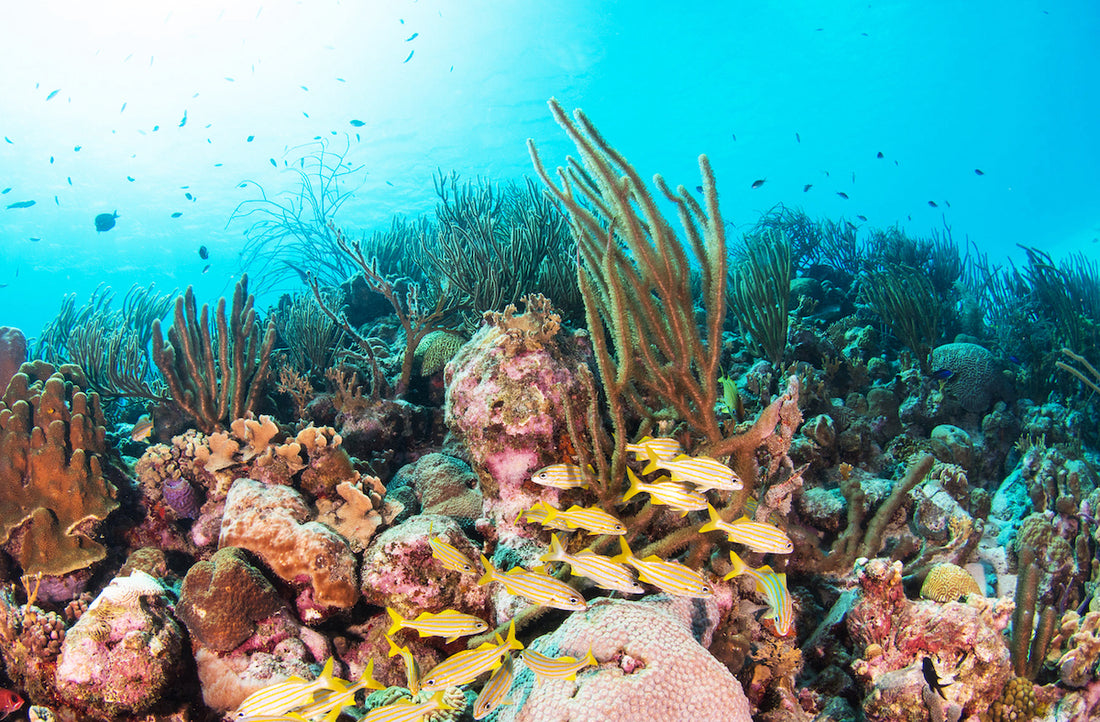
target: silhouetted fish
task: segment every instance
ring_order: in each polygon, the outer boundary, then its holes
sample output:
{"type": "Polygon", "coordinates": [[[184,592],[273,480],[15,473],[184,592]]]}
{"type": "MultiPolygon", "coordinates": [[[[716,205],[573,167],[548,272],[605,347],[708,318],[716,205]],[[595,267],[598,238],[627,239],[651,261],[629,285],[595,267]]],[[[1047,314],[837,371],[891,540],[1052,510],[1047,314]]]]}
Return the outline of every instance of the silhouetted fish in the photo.
{"type": "Polygon", "coordinates": [[[102,233],[110,230],[116,225],[115,221],[119,216],[116,210],[115,212],[98,214],[94,220],[96,231],[102,233]]]}
{"type": "Polygon", "coordinates": [[[71,176],[67,176],[67,179],[68,185],[73,186],[71,176]]]}
{"type": "Polygon", "coordinates": [[[39,237],[30,237],[29,240],[31,242],[37,242],[41,241],[41,238],[39,237]]]}
{"type": "Polygon", "coordinates": [[[867,222],[867,217],[863,215],[856,215],[857,219],[863,222],[867,222]]]}
{"type": "Polygon", "coordinates": [[[254,135],[250,135],[246,138],[246,142],[250,142],[249,143],[253,141],[255,136],[254,135]]]}
{"type": "Polygon", "coordinates": [[[702,193],[703,192],[703,188],[701,185],[697,185],[695,188],[698,193],[702,193]]]}
{"type": "Polygon", "coordinates": [[[407,63],[412,57],[415,51],[411,51],[407,57],[403,62],[403,63],[407,63]]]}
{"type": "Polygon", "coordinates": [[[420,33],[416,32],[406,39],[406,43],[407,42],[411,41],[417,37],[418,37],[419,34],[420,33]]]}
{"type": "Polygon", "coordinates": [[[211,264],[206,264],[200,273],[204,274],[211,268],[211,264]]]}
{"type": "Polygon", "coordinates": [[[194,201],[195,199],[193,195],[189,192],[186,192],[185,195],[186,199],[190,201],[194,201]]]}
{"type": "Polygon", "coordinates": [[[933,208],[937,208],[938,206],[934,201],[930,200],[927,202],[929,206],[933,208]]]}
{"type": "Polygon", "coordinates": [[[130,182],[134,182],[135,180],[135,178],[131,176],[127,176],[127,180],[130,182]]]}
{"type": "Polygon", "coordinates": [[[939,694],[943,699],[947,699],[943,692],[943,687],[951,685],[949,683],[945,685],[940,680],[933,663],[930,657],[925,657],[922,661],[922,670],[924,678],[930,689],[939,694]]]}
{"type": "Polygon", "coordinates": [[[798,132],[795,133],[796,142],[799,143],[800,143],[800,136],[798,132]]]}
{"type": "Polygon", "coordinates": [[[171,214],[171,218],[178,218],[182,216],[182,212],[175,212],[171,214]]]}
{"type": "Polygon", "coordinates": [[[82,148],[82,146],[78,145],[76,146],[74,146],[74,152],[79,152],[82,148]]]}
{"type": "Polygon", "coordinates": [[[843,199],[847,200],[850,197],[844,192],[836,192],[837,195],[843,199]]]}
{"type": "Polygon", "coordinates": [[[883,159],[884,157],[884,155],[881,151],[877,153],[876,158],[879,159],[883,159]]]}
{"type": "Polygon", "coordinates": [[[12,187],[8,187],[0,191],[0,195],[6,194],[10,192],[12,189],[12,187]]]}
{"type": "Polygon", "coordinates": [[[6,206],[7,209],[15,209],[28,208],[36,204],[36,200],[27,200],[13,203],[6,206]]]}
{"type": "Polygon", "coordinates": [[[158,131],[160,127],[159,124],[158,125],[154,125],[154,126],[152,129],[153,132],[157,132],[158,131]]]}
{"type": "Polygon", "coordinates": [[[985,175],[984,174],[984,172],[980,169],[975,168],[977,169],[974,169],[974,173],[979,176],[985,175]]]}
{"type": "Polygon", "coordinates": [[[757,189],[766,183],[766,179],[758,179],[753,182],[751,186],[752,189],[757,189]]]}
{"type": "Polygon", "coordinates": [[[198,253],[201,259],[205,260],[209,258],[209,250],[205,245],[201,245],[198,250],[198,253]]]}
{"type": "Polygon", "coordinates": [[[804,193],[807,192],[813,187],[812,184],[805,184],[803,190],[804,193]]]}
{"type": "Polygon", "coordinates": [[[349,121],[349,124],[355,127],[361,127],[365,125],[365,122],[357,119],[353,119],[349,121]]]}
{"type": "Polygon", "coordinates": [[[51,100],[53,98],[58,94],[60,89],[55,89],[47,95],[46,100],[47,101],[51,100]]]}
{"type": "Polygon", "coordinates": [[[181,128],[185,126],[187,121],[187,111],[185,110],[182,118],[180,122],[179,123],[178,127],[182,127],[181,128]]]}
{"type": "Polygon", "coordinates": [[[269,158],[269,162],[270,162],[272,166],[277,168],[277,164],[274,158],[269,158]]]}

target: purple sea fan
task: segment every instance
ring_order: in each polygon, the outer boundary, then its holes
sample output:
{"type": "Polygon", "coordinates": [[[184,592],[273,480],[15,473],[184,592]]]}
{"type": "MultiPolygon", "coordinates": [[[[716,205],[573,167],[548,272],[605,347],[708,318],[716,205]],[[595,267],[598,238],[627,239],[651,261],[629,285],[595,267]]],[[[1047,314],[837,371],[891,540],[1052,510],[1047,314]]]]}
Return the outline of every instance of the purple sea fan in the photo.
{"type": "Polygon", "coordinates": [[[185,478],[173,478],[165,481],[162,489],[165,502],[181,519],[197,519],[200,513],[201,501],[194,487],[185,478]]]}

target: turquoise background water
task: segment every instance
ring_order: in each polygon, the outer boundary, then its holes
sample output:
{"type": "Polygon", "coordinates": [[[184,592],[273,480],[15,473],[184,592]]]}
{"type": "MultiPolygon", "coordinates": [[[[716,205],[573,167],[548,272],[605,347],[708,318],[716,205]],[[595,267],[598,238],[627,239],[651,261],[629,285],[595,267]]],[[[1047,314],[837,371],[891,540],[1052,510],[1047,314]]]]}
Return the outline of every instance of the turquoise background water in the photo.
{"type": "Polygon", "coordinates": [[[672,184],[698,184],[697,155],[706,152],[715,166],[724,217],[733,225],[750,224],[777,201],[802,207],[813,216],[865,215],[870,225],[899,225],[920,236],[949,223],[956,238],[1004,260],[1020,242],[1063,256],[1078,249],[1095,258],[1100,227],[1099,4],[1088,0],[1057,2],[724,2],[720,3],[435,1],[405,2],[134,0],[93,3],[57,0],[6,7],[0,27],[0,136],[0,188],[12,187],[0,200],[0,322],[35,336],[70,291],[82,302],[101,281],[122,294],[133,282],[181,289],[192,283],[200,300],[212,301],[236,279],[246,223],[226,224],[238,203],[256,195],[238,183],[255,179],[271,193],[296,188],[296,178],[282,166],[317,135],[352,143],[349,161],[363,165],[362,185],[337,219],[352,232],[384,227],[394,214],[416,215],[434,209],[432,174],[438,169],[502,181],[532,173],[524,142],[533,137],[549,163],[561,163],[572,148],[545,108],[549,96],[586,111],[610,140],[647,175],[660,171],[672,184]],[[118,227],[97,235],[92,218],[117,209],[118,227]],[[35,199],[32,208],[4,210],[3,205],[35,199]],[[210,247],[210,261],[198,258],[199,245],[210,247]]]}

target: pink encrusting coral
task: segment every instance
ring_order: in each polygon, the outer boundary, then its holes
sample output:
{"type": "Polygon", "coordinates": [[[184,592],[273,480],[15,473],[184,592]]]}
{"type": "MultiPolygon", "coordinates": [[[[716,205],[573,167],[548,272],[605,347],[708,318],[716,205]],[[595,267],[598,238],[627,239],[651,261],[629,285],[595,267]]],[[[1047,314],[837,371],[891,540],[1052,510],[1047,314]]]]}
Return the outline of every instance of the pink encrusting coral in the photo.
{"type": "Polygon", "coordinates": [[[510,693],[515,704],[502,708],[496,719],[500,722],[619,722],[623,720],[721,720],[725,722],[752,722],[750,706],[737,679],[703,646],[718,616],[715,603],[658,597],[639,601],[599,599],[582,612],[575,612],[554,632],[532,642],[530,647],[550,656],[568,655],[580,659],[590,650],[600,665],[580,670],[575,680],[547,680],[539,682],[522,661],[516,661],[516,681],[510,693]]]}
{"type": "Polygon", "coordinates": [[[556,503],[559,492],[538,487],[528,482],[532,473],[543,466],[568,460],[560,449],[567,436],[566,413],[581,419],[590,402],[587,388],[581,383],[579,374],[585,372],[591,349],[582,334],[562,332],[558,316],[542,296],[527,296],[527,313],[516,315],[512,305],[503,313],[487,314],[487,322],[446,366],[446,423],[462,438],[480,478],[486,513],[500,526],[514,529],[515,516],[538,500],[556,503]]]}

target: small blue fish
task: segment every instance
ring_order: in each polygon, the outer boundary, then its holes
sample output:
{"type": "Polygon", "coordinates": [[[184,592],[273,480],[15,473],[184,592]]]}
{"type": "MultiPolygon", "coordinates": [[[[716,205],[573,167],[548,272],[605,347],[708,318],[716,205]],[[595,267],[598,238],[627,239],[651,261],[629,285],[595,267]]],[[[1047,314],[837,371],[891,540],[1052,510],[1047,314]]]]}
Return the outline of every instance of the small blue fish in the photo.
{"type": "Polygon", "coordinates": [[[278,167],[276,162],[274,158],[269,158],[269,161],[273,167],[278,167]]]}
{"type": "Polygon", "coordinates": [[[980,169],[975,168],[977,169],[974,169],[974,173],[979,176],[983,176],[984,172],[980,169]]]}
{"type": "Polygon", "coordinates": [[[751,186],[751,189],[757,189],[765,184],[767,179],[759,179],[754,181],[751,186]]]}
{"type": "Polygon", "coordinates": [[[349,124],[355,127],[361,127],[365,125],[365,122],[357,119],[353,119],[349,121],[349,124]]]}
{"type": "Polygon", "coordinates": [[[119,113],[120,111],[120,115],[126,108],[128,103],[124,102],[121,107],[119,113]]]}
{"type": "Polygon", "coordinates": [[[414,40],[419,34],[418,32],[414,32],[411,36],[406,39],[406,43],[407,42],[414,40]]]}
{"type": "Polygon", "coordinates": [[[46,100],[47,101],[48,101],[55,97],[60,91],[60,89],[55,89],[47,95],[46,100]]]}
{"type": "Polygon", "coordinates": [[[6,194],[10,192],[12,189],[12,187],[7,187],[0,191],[0,195],[6,194]]]}
{"type": "Polygon", "coordinates": [[[182,118],[178,126],[179,127],[181,128],[185,126],[187,122],[187,111],[185,110],[182,118]]]}
{"type": "Polygon", "coordinates": [[[173,218],[178,218],[182,216],[182,212],[173,212],[170,217],[173,218]]]}
{"type": "Polygon", "coordinates": [[[127,176],[127,180],[130,182],[134,182],[135,180],[135,178],[131,176],[127,176]]]}
{"type": "Polygon", "coordinates": [[[930,207],[934,208],[938,207],[937,203],[931,200],[927,201],[927,203],[930,207]]]}
{"type": "Polygon", "coordinates": [[[250,135],[246,138],[246,142],[250,142],[249,143],[253,141],[255,136],[254,135],[250,135]]]}
{"type": "Polygon", "coordinates": [[[81,144],[76,146],[74,146],[74,152],[79,152],[82,148],[81,144]]]}
{"type": "Polygon", "coordinates": [[[17,209],[28,208],[36,204],[36,200],[27,200],[13,203],[6,206],[7,209],[17,209]]]}
{"type": "Polygon", "coordinates": [[[411,51],[407,57],[403,62],[404,65],[404,63],[408,63],[411,59],[415,51],[411,51]]]}
{"type": "Polygon", "coordinates": [[[931,374],[931,378],[938,381],[945,381],[951,378],[954,374],[953,370],[947,369],[936,369],[931,374]]]}
{"type": "Polygon", "coordinates": [[[843,199],[848,200],[849,198],[848,194],[844,192],[836,192],[836,195],[843,199]]]}

